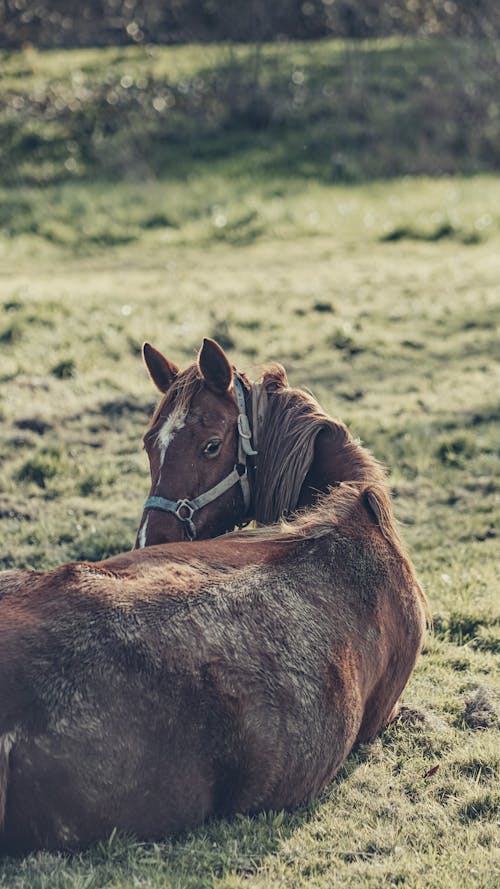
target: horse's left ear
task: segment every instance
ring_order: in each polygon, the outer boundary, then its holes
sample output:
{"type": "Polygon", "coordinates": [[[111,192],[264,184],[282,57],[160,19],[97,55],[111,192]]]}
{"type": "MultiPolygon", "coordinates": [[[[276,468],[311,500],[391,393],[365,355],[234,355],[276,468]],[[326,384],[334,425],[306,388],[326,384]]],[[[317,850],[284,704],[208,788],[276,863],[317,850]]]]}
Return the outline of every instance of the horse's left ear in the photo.
{"type": "Polygon", "coordinates": [[[143,343],[143,358],[151,378],[157,387],[162,392],[166,392],[179,372],[179,368],[171,362],[160,352],[147,342],[143,343]]]}
{"type": "Polygon", "coordinates": [[[208,387],[217,393],[222,394],[228,391],[232,381],[233,373],[233,368],[224,351],[217,342],[209,338],[204,338],[203,343],[198,355],[198,359],[197,363],[200,374],[208,387]]]}

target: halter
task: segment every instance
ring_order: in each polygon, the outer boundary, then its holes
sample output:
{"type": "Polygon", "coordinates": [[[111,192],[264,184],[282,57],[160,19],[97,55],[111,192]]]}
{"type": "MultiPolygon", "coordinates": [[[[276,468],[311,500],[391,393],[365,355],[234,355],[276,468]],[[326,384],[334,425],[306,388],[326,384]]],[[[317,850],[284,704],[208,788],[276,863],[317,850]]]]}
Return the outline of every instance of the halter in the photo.
{"type": "MultiPolygon", "coordinates": [[[[187,536],[191,540],[196,539],[196,529],[193,519],[194,513],[213,501],[235,485],[239,483],[241,487],[245,509],[245,516],[249,513],[251,501],[251,494],[247,468],[247,458],[256,456],[258,452],[251,447],[252,432],[246,411],[245,396],[243,385],[235,373],[233,379],[235,392],[239,413],[237,421],[238,439],[238,454],[237,461],[231,473],[221,481],[207,491],[192,499],[185,498],[174,501],[158,496],[152,496],[147,499],[144,505],[144,509],[155,509],[174,514],[178,519],[186,525],[187,536]]],[[[254,408],[256,403],[254,391],[254,408]]],[[[254,413],[254,420],[258,414],[254,413]]]]}

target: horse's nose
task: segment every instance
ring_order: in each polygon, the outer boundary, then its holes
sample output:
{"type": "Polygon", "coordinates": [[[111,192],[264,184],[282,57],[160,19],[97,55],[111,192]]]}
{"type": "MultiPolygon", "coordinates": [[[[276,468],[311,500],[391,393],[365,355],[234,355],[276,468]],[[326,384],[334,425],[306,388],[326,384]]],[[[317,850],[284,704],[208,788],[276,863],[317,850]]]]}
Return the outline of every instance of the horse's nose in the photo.
{"type": "Polygon", "coordinates": [[[142,548],[172,542],[179,542],[185,540],[184,531],[184,523],[179,521],[178,517],[163,512],[161,513],[153,509],[149,509],[144,511],[139,528],[134,548],[142,548]]]}

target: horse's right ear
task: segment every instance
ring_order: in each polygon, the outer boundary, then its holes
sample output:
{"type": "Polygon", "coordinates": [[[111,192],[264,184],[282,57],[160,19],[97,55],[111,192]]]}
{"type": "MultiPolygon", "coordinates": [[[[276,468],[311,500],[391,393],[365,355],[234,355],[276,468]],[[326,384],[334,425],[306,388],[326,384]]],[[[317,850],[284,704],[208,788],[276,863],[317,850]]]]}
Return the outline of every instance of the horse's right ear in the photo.
{"type": "Polygon", "coordinates": [[[157,387],[162,392],[166,392],[170,387],[179,370],[177,366],[171,362],[159,351],[146,341],[143,345],[143,358],[151,378],[157,387]]]}
{"type": "Polygon", "coordinates": [[[277,363],[265,369],[262,381],[266,390],[271,392],[279,390],[279,389],[288,387],[288,382],[286,372],[284,368],[281,364],[277,363]]]}
{"type": "Polygon", "coordinates": [[[233,369],[224,351],[215,340],[208,338],[204,338],[202,346],[198,355],[198,369],[202,378],[210,389],[216,393],[223,394],[227,392],[230,387],[233,376],[233,369]]]}

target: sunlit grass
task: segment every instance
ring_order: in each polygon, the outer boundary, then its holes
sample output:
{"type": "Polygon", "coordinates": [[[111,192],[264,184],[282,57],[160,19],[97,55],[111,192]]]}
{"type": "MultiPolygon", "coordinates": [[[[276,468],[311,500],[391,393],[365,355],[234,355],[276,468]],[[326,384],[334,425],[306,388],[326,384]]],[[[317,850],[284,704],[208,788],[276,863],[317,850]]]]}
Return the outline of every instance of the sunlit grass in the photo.
{"type": "MultiPolygon", "coordinates": [[[[5,187],[0,195],[0,566],[46,568],[74,558],[96,559],[132,546],[149,476],[140,438],[157,397],[139,358],[141,342],[148,338],[182,367],[194,359],[203,335],[220,337],[238,367],[254,377],[269,358],[285,363],[291,383],[311,388],[327,411],[343,418],[390,469],[396,511],[414,562],[430,598],[435,627],[404,697],[411,711],[373,743],[355,750],[319,802],[304,810],[210,823],[188,834],[148,846],[117,835],[98,848],[74,857],[41,854],[0,865],[0,886],[17,889],[89,889],[141,887],[183,889],[379,887],[386,884],[423,889],[495,889],[500,876],[498,849],[498,660],[500,637],[498,566],[499,478],[498,343],[500,259],[500,178],[409,178],[348,186],[288,176],[254,175],[239,157],[196,165],[187,179],[171,177],[145,182],[64,183],[46,188],[5,187]]],[[[95,64],[93,51],[35,56],[40,78],[95,64]]],[[[107,50],[106,63],[126,66],[144,59],[144,50],[107,50]]],[[[196,47],[191,54],[178,51],[178,66],[197,65],[196,47]]]]}
{"type": "MultiPolygon", "coordinates": [[[[140,439],[156,397],[140,361],[140,343],[147,337],[182,366],[193,359],[204,334],[220,336],[238,366],[255,376],[264,360],[281,359],[293,383],[310,387],[328,411],[342,417],[391,469],[397,514],[435,614],[435,629],[405,696],[418,715],[352,755],[320,802],[304,811],[213,823],[179,839],[148,847],[120,838],[73,859],[44,854],[1,865],[0,878],[9,889],[116,887],[284,887],[377,886],[387,882],[414,887],[462,887],[465,871],[469,887],[494,887],[500,866],[494,850],[498,809],[497,687],[500,616],[498,589],[498,384],[493,359],[498,311],[500,181],[492,177],[469,180],[409,180],[355,187],[237,182],[201,174],[190,183],[59,188],[45,192],[47,226],[58,217],[69,239],[49,239],[41,233],[11,233],[1,241],[0,393],[1,445],[0,493],[3,566],[47,567],[72,558],[97,558],[131,547],[149,481],[140,439]],[[461,238],[384,240],[384,231],[409,222],[426,230],[447,217],[460,229],[480,232],[480,240],[468,244],[461,238]],[[111,247],[77,234],[94,225],[134,231],[130,243],[111,247]],[[251,212],[252,237],[226,236],[231,220],[251,212]],[[140,225],[142,220],[163,214],[176,225],[140,225]]],[[[12,193],[42,225],[42,192],[12,193]]]]}
{"type": "MultiPolygon", "coordinates": [[[[170,246],[219,242],[242,246],[265,237],[276,239],[324,235],[356,242],[360,236],[368,241],[392,244],[402,241],[418,250],[419,244],[433,243],[477,245],[496,235],[500,229],[499,186],[496,177],[421,179],[417,188],[414,179],[399,180],[393,188],[377,182],[360,186],[326,186],[290,178],[255,179],[235,162],[234,171],[228,163],[224,169],[201,166],[187,180],[120,184],[68,184],[46,188],[0,189],[0,232],[6,239],[24,235],[28,240],[27,249],[37,246],[28,242],[31,235],[80,252],[139,241],[145,244],[170,246]]],[[[488,320],[473,322],[485,326],[488,320]]]]}

